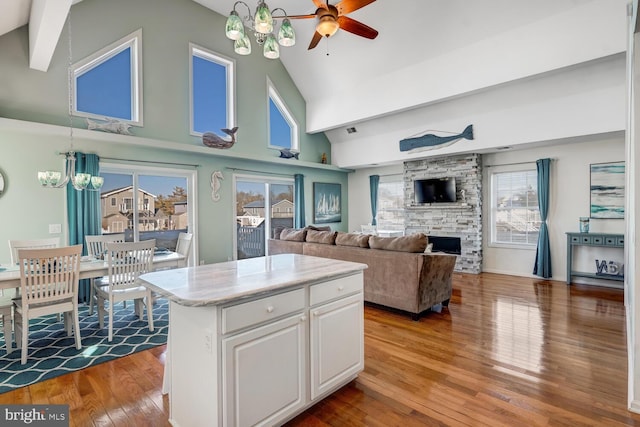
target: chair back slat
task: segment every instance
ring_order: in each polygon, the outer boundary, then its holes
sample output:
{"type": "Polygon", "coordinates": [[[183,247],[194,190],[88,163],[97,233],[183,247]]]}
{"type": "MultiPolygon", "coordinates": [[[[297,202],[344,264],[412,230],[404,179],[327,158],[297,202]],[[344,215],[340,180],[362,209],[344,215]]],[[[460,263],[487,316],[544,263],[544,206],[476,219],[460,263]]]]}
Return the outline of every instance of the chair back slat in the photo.
{"type": "Polygon", "coordinates": [[[54,238],[37,239],[27,240],[9,240],[10,253],[11,257],[11,264],[18,264],[19,259],[17,251],[20,249],[33,249],[52,248],[56,248],[60,246],[60,240],[58,236],[54,238]]]}
{"type": "Polygon", "coordinates": [[[181,232],[178,237],[176,248],[176,253],[183,255],[186,258],[181,262],[181,266],[187,266],[189,261],[189,257],[191,250],[193,238],[193,233],[187,233],[181,232]]]}
{"type": "Polygon", "coordinates": [[[139,275],[152,271],[154,249],[156,241],[154,239],[138,242],[126,242],[122,243],[106,242],[109,282],[110,291],[117,290],[124,290],[140,286],[138,279],[139,275]]]}
{"type": "Polygon", "coordinates": [[[88,255],[97,258],[102,258],[106,251],[106,242],[117,242],[121,243],[125,241],[125,236],[123,232],[119,234],[93,235],[89,235],[85,236],[86,246],[88,255]]]}
{"type": "Polygon", "coordinates": [[[18,249],[18,255],[21,278],[21,296],[23,306],[44,303],[48,303],[75,298],[78,288],[79,274],[82,245],[76,245],[67,247],[44,249],[18,249]]]}

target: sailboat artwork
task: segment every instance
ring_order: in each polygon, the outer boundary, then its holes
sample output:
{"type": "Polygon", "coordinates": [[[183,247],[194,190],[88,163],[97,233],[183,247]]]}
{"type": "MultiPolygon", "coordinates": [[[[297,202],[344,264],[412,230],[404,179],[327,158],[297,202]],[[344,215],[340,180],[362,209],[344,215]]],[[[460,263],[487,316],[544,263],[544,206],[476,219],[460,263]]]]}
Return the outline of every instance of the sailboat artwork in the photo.
{"type": "Polygon", "coordinates": [[[336,184],[314,183],[314,223],[326,223],[341,222],[341,188],[340,184],[336,184]]]}
{"type": "Polygon", "coordinates": [[[473,125],[470,125],[465,128],[463,132],[459,134],[447,136],[439,136],[431,133],[419,136],[416,136],[404,139],[399,142],[401,152],[408,151],[419,151],[445,147],[461,139],[473,140],[473,125]]]}

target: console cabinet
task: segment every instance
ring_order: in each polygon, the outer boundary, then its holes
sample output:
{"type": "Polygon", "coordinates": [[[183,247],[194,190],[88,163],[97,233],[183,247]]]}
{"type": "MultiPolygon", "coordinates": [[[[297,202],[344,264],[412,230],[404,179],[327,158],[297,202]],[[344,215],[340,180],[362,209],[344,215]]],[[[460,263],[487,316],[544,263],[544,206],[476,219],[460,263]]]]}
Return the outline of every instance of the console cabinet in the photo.
{"type": "Polygon", "coordinates": [[[573,257],[575,249],[580,246],[604,247],[624,249],[624,235],[620,234],[590,233],[581,233],[567,232],[567,264],[566,283],[570,285],[572,277],[585,277],[594,279],[598,279],[618,281],[623,281],[625,277],[616,275],[605,275],[588,272],[573,270],[573,257]]]}

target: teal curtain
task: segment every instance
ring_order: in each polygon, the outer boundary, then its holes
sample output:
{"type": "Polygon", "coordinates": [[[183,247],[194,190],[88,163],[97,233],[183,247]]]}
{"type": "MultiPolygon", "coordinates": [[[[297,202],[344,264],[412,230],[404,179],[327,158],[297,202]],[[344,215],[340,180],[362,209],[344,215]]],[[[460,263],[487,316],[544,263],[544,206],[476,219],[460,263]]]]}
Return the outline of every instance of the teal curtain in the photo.
{"type": "MultiPolygon", "coordinates": [[[[95,191],[85,190],[77,191],[70,182],[67,185],[67,205],[69,236],[69,245],[84,244],[86,235],[96,235],[101,233],[100,191],[95,191]]],[[[99,175],[99,157],[94,154],[85,154],[76,152],[76,173],[88,173],[92,175],[99,175]]],[[[78,294],[79,302],[88,302],[90,287],[90,281],[84,278],[80,283],[78,294]]],[[[87,255],[86,246],[83,249],[83,255],[87,255]]]]}
{"type": "Polygon", "coordinates": [[[294,204],[295,208],[294,219],[294,228],[304,228],[305,226],[304,189],[304,175],[300,174],[294,174],[294,204]]]}
{"type": "Polygon", "coordinates": [[[379,179],[380,179],[379,175],[370,175],[370,192],[371,208],[372,218],[371,225],[377,225],[376,217],[377,215],[377,208],[379,179]]]}
{"type": "Polygon", "coordinates": [[[549,206],[549,173],[551,160],[547,158],[545,159],[540,159],[536,161],[537,171],[538,199],[541,221],[538,240],[535,264],[533,270],[533,274],[545,278],[552,278],[550,246],[547,222],[547,218],[549,206]]]}

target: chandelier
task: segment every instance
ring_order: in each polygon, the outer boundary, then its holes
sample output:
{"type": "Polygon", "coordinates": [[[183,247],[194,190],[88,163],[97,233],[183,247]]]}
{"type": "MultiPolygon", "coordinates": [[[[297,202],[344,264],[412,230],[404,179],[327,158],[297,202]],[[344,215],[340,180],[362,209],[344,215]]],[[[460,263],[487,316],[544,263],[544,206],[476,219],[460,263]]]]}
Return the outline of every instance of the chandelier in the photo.
{"type": "Polygon", "coordinates": [[[249,6],[243,1],[236,1],[226,23],[225,29],[226,37],[234,41],[234,51],[240,55],[249,55],[251,52],[251,42],[245,31],[245,25],[253,31],[257,44],[263,46],[263,54],[266,58],[273,59],[279,58],[279,45],[287,47],[295,45],[295,33],[287,14],[281,7],[270,11],[264,0],[258,0],[258,5],[256,9],[255,15],[252,16],[249,6]],[[242,18],[238,14],[236,7],[240,4],[244,5],[247,9],[248,15],[242,18]],[[284,18],[277,33],[277,41],[273,32],[276,22],[274,18],[284,18]],[[281,11],[285,16],[274,16],[275,11],[281,11]]]}
{"type": "Polygon", "coordinates": [[[62,179],[62,173],[58,171],[39,171],[37,174],[39,182],[43,187],[52,188],[63,188],[70,181],[76,190],[83,190],[98,191],[102,186],[104,182],[104,178],[99,176],[93,176],[87,173],[76,173],[76,157],[73,148],[73,129],[72,78],[73,74],[72,65],[71,34],[71,22],[70,18],[71,12],[70,10],[67,18],[68,30],[68,47],[69,51],[68,78],[69,124],[70,134],[70,151],[59,154],[65,155],[66,161],[65,175],[62,179]]]}

